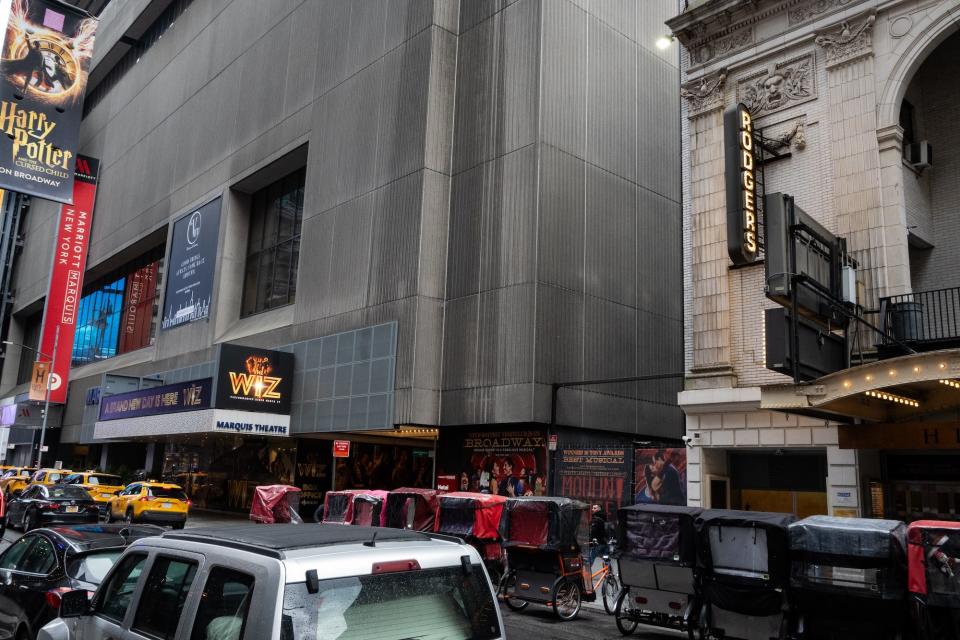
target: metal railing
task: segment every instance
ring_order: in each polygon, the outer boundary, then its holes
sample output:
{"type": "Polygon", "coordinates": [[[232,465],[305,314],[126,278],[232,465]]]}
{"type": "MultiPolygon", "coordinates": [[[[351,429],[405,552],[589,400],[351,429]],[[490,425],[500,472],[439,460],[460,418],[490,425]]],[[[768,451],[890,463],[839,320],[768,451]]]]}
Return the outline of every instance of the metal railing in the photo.
{"type": "Polygon", "coordinates": [[[883,333],[877,345],[880,357],[889,357],[903,354],[903,347],[895,343],[898,341],[918,351],[927,351],[944,348],[960,347],[960,287],[954,287],[880,298],[879,321],[883,333]]]}

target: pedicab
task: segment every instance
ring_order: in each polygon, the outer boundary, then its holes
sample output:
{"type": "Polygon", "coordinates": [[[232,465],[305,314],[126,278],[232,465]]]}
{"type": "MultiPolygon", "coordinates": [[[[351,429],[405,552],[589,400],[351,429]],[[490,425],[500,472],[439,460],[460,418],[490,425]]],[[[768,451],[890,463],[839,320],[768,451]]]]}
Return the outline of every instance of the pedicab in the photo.
{"type": "Polygon", "coordinates": [[[284,523],[303,524],[302,520],[298,513],[300,488],[286,485],[267,485],[255,487],[249,519],[262,524],[284,523]]]}
{"type": "Polygon", "coordinates": [[[459,537],[475,548],[483,559],[492,584],[498,585],[503,573],[503,554],[499,529],[499,524],[507,498],[502,496],[467,492],[451,492],[438,496],[439,508],[436,515],[434,531],[440,533],[459,537]]]}
{"type": "Polygon", "coordinates": [[[362,489],[349,489],[337,491],[328,491],[325,495],[322,523],[329,524],[355,524],[356,506],[356,501],[359,496],[376,493],[384,497],[387,492],[362,489]]]}
{"type": "Polygon", "coordinates": [[[433,531],[437,506],[437,491],[432,489],[412,488],[401,488],[390,491],[386,499],[386,512],[383,522],[383,526],[394,528],[429,532],[433,531]]]}
{"type": "Polygon", "coordinates": [[[624,636],[633,633],[640,623],[686,631],[691,640],[695,637],[700,613],[700,599],[695,575],[696,557],[696,539],[695,520],[702,512],[702,508],[648,504],[639,504],[619,509],[617,532],[618,564],[621,588],[615,610],[617,627],[624,636]]]}
{"type": "Polygon", "coordinates": [[[790,598],[796,615],[794,636],[801,639],[832,640],[878,640],[899,638],[904,630],[906,615],[905,599],[907,582],[906,549],[906,526],[900,521],[888,520],[813,516],[791,524],[789,530],[791,568],[790,583],[790,598]]]}
{"type": "Polygon", "coordinates": [[[352,500],[353,504],[352,524],[363,526],[385,526],[385,521],[386,511],[384,507],[389,492],[380,490],[370,490],[354,495],[352,500]]]}
{"type": "Polygon", "coordinates": [[[578,615],[583,601],[596,601],[596,595],[585,565],[576,535],[587,509],[586,504],[568,498],[532,497],[508,498],[500,523],[500,533],[507,558],[506,574],[501,583],[501,594],[508,607],[515,611],[523,610],[532,602],[552,607],[556,616],[562,620],[572,620],[578,615]]]}
{"type": "Polygon", "coordinates": [[[727,510],[705,510],[695,521],[697,536],[697,566],[703,600],[700,617],[701,637],[711,636],[752,640],[784,639],[787,635],[790,621],[787,593],[790,571],[788,528],[796,519],[792,514],[727,510]]]}
{"type": "Polygon", "coordinates": [[[921,520],[910,524],[907,531],[908,547],[908,584],[911,611],[917,640],[960,640],[960,522],[921,520]]]}

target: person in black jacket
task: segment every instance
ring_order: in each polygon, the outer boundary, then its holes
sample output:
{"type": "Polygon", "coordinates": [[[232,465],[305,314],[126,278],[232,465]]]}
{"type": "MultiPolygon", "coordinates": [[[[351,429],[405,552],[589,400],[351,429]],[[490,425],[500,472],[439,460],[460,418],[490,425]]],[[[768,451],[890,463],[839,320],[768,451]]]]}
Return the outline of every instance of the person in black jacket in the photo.
{"type": "Polygon", "coordinates": [[[594,504],[591,508],[590,534],[591,542],[588,568],[592,572],[594,563],[597,558],[607,553],[608,546],[607,543],[607,516],[599,504],[594,504]]]}

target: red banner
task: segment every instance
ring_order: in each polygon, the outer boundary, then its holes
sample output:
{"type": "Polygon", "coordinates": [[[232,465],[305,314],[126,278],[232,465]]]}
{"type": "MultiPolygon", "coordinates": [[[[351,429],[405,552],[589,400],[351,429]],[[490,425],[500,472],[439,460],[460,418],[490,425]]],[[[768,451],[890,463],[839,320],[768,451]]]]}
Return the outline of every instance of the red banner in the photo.
{"type": "Polygon", "coordinates": [[[121,336],[118,353],[124,353],[141,348],[149,344],[153,314],[153,304],[155,296],[158,263],[153,262],[130,273],[127,279],[123,308],[121,336]]]}
{"type": "MultiPolygon", "coordinates": [[[[49,289],[44,310],[44,318],[39,349],[43,354],[53,355],[56,330],[59,331],[51,384],[50,402],[62,404],[66,402],[68,380],[75,334],[77,314],[82,291],[99,167],[99,160],[79,156],[76,162],[73,195],[74,205],[63,205],[60,214],[49,289]]],[[[49,360],[45,355],[38,359],[49,360]]]]}

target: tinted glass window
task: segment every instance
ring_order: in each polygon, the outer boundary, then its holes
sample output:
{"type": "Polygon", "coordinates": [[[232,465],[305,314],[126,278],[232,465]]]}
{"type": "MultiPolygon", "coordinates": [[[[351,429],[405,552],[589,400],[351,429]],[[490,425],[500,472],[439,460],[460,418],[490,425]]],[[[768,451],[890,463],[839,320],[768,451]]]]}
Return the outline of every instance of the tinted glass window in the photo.
{"type": "Polygon", "coordinates": [[[95,609],[96,612],[117,622],[122,622],[130,605],[136,586],[142,572],[147,555],[141,554],[132,554],[125,557],[98,598],[95,609]]]}
{"type": "Polygon", "coordinates": [[[151,497],[162,498],[166,498],[180,500],[186,500],[187,498],[184,492],[180,489],[156,487],[148,487],[148,492],[151,497]]]}
{"type": "Polygon", "coordinates": [[[118,549],[92,553],[68,559],[66,570],[67,575],[75,579],[96,585],[100,584],[107,573],[121,555],[122,551],[118,549]]]}
{"type": "Polygon", "coordinates": [[[63,479],[63,484],[77,484],[82,482],[82,476],[76,474],[72,474],[63,479]]]}
{"type": "Polygon", "coordinates": [[[26,555],[36,536],[23,536],[12,545],[0,558],[0,569],[11,569],[18,570],[19,565],[26,555]]]}
{"type": "Polygon", "coordinates": [[[497,608],[484,575],[478,568],[466,577],[459,565],[449,568],[354,577],[321,581],[319,594],[310,594],[304,583],[288,584],[285,588],[281,640],[321,640],[431,638],[442,638],[446,640],[489,640],[500,636],[497,608]]]}
{"type": "Polygon", "coordinates": [[[56,555],[53,544],[44,537],[37,536],[35,542],[19,564],[18,570],[28,573],[41,574],[45,575],[53,571],[56,566],[56,555]]]}
{"type": "Polygon", "coordinates": [[[149,575],[135,615],[133,629],[155,637],[167,640],[174,637],[186,598],[193,580],[196,569],[195,563],[159,556],[155,561],[149,575]]]}
{"type": "Polygon", "coordinates": [[[192,629],[191,640],[229,639],[236,640],[242,636],[252,595],[254,581],[253,576],[216,566],[211,571],[205,585],[199,608],[192,629]]]}
{"type": "Polygon", "coordinates": [[[58,485],[48,489],[49,498],[56,499],[83,500],[90,499],[89,493],[82,487],[74,485],[58,485]]]}
{"type": "Polygon", "coordinates": [[[120,479],[118,476],[100,475],[94,475],[92,474],[87,477],[87,484],[94,485],[111,485],[115,486],[120,484],[120,479]]]}

